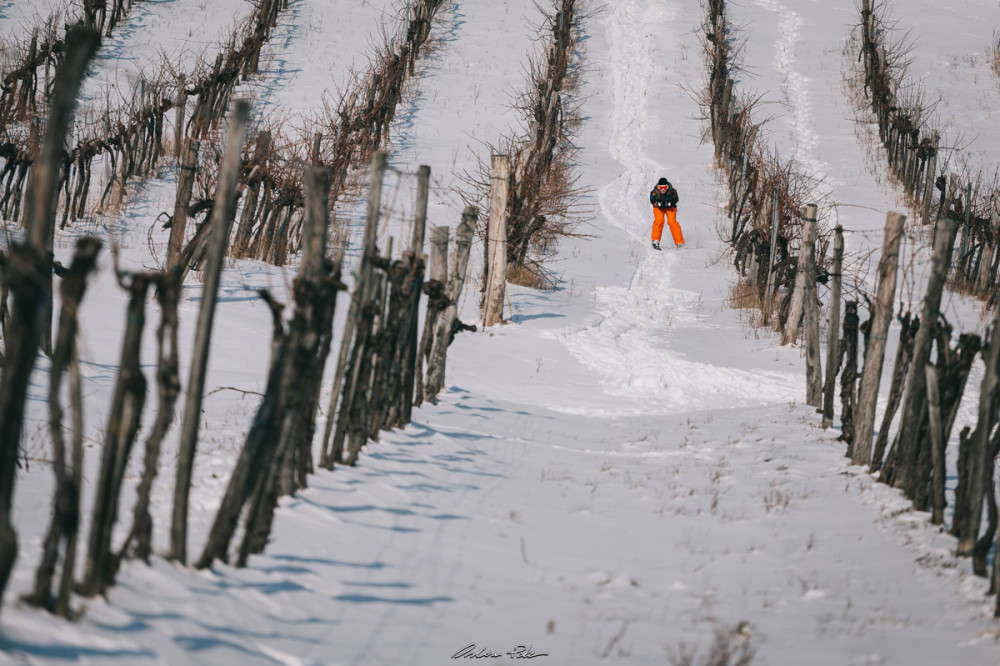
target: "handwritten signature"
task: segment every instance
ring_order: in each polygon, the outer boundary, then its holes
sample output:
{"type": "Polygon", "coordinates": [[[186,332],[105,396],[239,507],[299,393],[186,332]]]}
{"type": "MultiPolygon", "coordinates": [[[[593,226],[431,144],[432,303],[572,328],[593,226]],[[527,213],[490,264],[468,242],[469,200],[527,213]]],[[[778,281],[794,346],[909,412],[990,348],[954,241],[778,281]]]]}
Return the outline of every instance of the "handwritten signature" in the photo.
{"type": "Polygon", "coordinates": [[[453,659],[471,659],[490,658],[494,659],[506,656],[512,659],[529,659],[550,656],[546,653],[542,653],[534,652],[533,646],[517,645],[510,650],[504,653],[498,653],[484,647],[480,648],[474,642],[455,652],[451,657],[453,659]]]}

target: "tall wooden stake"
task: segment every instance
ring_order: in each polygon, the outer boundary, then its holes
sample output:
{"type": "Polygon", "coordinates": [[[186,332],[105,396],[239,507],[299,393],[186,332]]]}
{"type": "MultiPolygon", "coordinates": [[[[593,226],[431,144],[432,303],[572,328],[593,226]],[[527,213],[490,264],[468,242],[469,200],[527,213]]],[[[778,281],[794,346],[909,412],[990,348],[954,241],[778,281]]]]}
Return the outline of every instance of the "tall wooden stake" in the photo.
{"type": "Polygon", "coordinates": [[[507,252],[507,206],[510,170],[510,158],[506,155],[492,155],[491,162],[490,203],[487,235],[489,251],[487,281],[483,317],[484,326],[489,327],[503,322],[503,308],[506,286],[507,252]]]}
{"type": "Polygon", "coordinates": [[[75,101],[85,70],[99,43],[99,35],[89,28],[73,27],[66,34],[66,61],[58,73],[45,139],[42,144],[37,167],[33,171],[32,197],[35,203],[32,207],[25,245],[13,244],[8,256],[5,279],[14,297],[11,320],[5,351],[5,361],[0,381],[0,602],[17,556],[17,537],[12,522],[13,492],[18,469],[17,458],[20,445],[27,388],[43,332],[43,318],[47,302],[51,302],[52,286],[51,268],[48,258],[54,233],[60,155],[72,117],[75,101]]]}
{"type": "Polygon", "coordinates": [[[184,143],[184,149],[182,153],[182,160],[179,172],[177,189],[175,195],[175,203],[168,243],[167,269],[171,269],[179,262],[184,244],[189,205],[193,190],[196,173],[199,148],[199,141],[189,137],[184,143]]]}
{"type": "Polygon", "coordinates": [[[942,525],[945,505],[945,478],[944,451],[946,444],[943,440],[942,432],[941,411],[938,372],[933,364],[928,363],[925,367],[925,378],[927,389],[930,441],[933,468],[932,489],[933,510],[931,524],[942,525]]]}
{"type": "Polygon", "coordinates": [[[410,422],[412,413],[414,390],[415,367],[417,362],[419,327],[419,305],[423,281],[423,271],[416,266],[422,262],[424,240],[426,227],[430,177],[430,167],[422,164],[418,169],[417,195],[414,225],[411,249],[416,270],[412,272],[411,299],[408,325],[406,331],[406,342],[401,355],[403,361],[402,376],[404,393],[401,408],[401,420],[396,425],[404,425],[410,422]]]}
{"type": "Polygon", "coordinates": [[[982,514],[982,505],[987,484],[987,473],[992,479],[994,462],[990,455],[988,443],[995,420],[995,403],[998,384],[998,363],[1000,363],[1000,306],[994,313],[988,346],[983,355],[986,368],[980,389],[977,425],[970,438],[970,455],[971,480],[969,485],[968,512],[967,516],[969,528],[960,538],[957,551],[958,556],[967,556],[972,554],[978,537],[982,514]]]}
{"type": "Polygon", "coordinates": [[[803,267],[804,271],[803,290],[803,302],[806,348],[807,382],[807,404],[818,408],[822,408],[823,392],[822,372],[820,356],[818,297],[816,287],[815,244],[817,221],[817,205],[807,203],[803,220],[803,267]]]}
{"type": "Polygon", "coordinates": [[[896,285],[900,243],[902,238],[905,216],[890,211],[887,216],[883,250],[879,266],[878,286],[867,346],[864,355],[864,365],[861,378],[857,410],[855,438],[852,454],[852,462],[857,465],[869,465],[871,461],[872,439],[879,386],[881,377],[888,330],[891,319],[896,285]]]}
{"type": "Polygon", "coordinates": [[[922,425],[920,417],[926,397],[926,374],[923,369],[929,362],[932,344],[936,336],[941,298],[947,276],[957,225],[953,220],[942,218],[935,227],[935,241],[932,258],[931,271],[920,314],[920,325],[915,337],[913,355],[907,376],[906,389],[900,420],[899,432],[896,439],[898,443],[890,457],[894,462],[889,483],[898,488],[906,488],[917,456],[918,434],[922,425]]]}
{"type": "Polygon", "coordinates": [[[994,192],[990,198],[990,217],[989,226],[993,241],[984,242],[983,252],[980,260],[980,264],[976,287],[979,292],[989,293],[989,289],[994,253],[997,241],[1000,236],[1000,204],[1000,192],[994,192]]]}
{"type": "Polygon", "coordinates": [[[185,407],[178,449],[177,469],[171,531],[171,543],[170,558],[186,565],[188,499],[200,420],[201,404],[206,375],[209,350],[217,295],[225,253],[235,213],[235,189],[241,161],[241,154],[249,117],[249,102],[240,100],[235,103],[231,116],[212,215],[209,223],[212,235],[207,253],[197,330],[192,355],[192,361],[185,399],[185,407]]]}
{"type": "Polygon", "coordinates": [[[363,355],[361,336],[364,332],[360,330],[360,321],[368,315],[364,312],[372,291],[371,262],[376,253],[377,232],[384,175],[388,159],[387,152],[377,151],[372,157],[366,221],[362,246],[361,264],[358,270],[348,318],[345,327],[337,370],[332,388],[331,405],[324,437],[324,454],[321,458],[321,466],[330,469],[337,462],[341,461],[353,399],[356,394],[361,372],[358,361],[363,355]],[[342,395],[339,407],[334,413],[337,392],[342,395]],[[352,353],[351,340],[359,336],[352,353]],[[338,415],[334,425],[334,414],[338,415]]]}
{"type": "Polygon", "coordinates": [[[438,394],[444,386],[445,378],[447,349],[451,341],[453,327],[458,315],[458,303],[464,286],[472,239],[479,210],[473,206],[468,206],[463,213],[462,220],[456,232],[447,292],[449,304],[441,314],[436,330],[428,364],[428,377],[424,396],[427,401],[436,404],[438,394]]]}
{"type": "Polygon", "coordinates": [[[430,240],[430,256],[428,280],[423,287],[428,296],[423,333],[421,339],[417,362],[415,367],[416,373],[414,404],[419,407],[424,399],[425,390],[423,364],[429,357],[438,320],[443,309],[440,301],[447,298],[448,264],[448,250],[450,231],[448,226],[436,226],[431,229],[430,240]]]}
{"type": "Polygon", "coordinates": [[[790,304],[788,317],[785,323],[781,344],[785,345],[794,343],[799,333],[800,321],[802,317],[806,276],[806,263],[805,259],[806,247],[806,236],[805,225],[803,224],[801,243],[795,282],[790,304]]]}
{"type": "Polygon", "coordinates": [[[930,224],[932,221],[930,214],[935,186],[936,172],[937,154],[939,142],[939,135],[936,131],[931,134],[931,153],[928,159],[925,177],[925,182],[921,206],[923,213],[923,224],[930,224]]]}
{"type": "Polygon", "coordinates": [[[822,427],[828,428],[832,425],[834,416],[836,376],[839,370],[840,350],[839,341],[840,319],[840,306],[842,286],[842,270],[844,246],[843,229],[839,224],[835,229],[833,265],[830,302],[829,307],[829,327],[826,375],[824,390],[823,413],[822,427]]]}
{"type": "Polygon", "coordinates": [[[772,215],[770,235],[770,243],[766,299],[766,308],[769,316],[774,294],[774,277],[775,257],[779,226],[779,207],[778,190],[774,187],[772,198],[772,215]]]}
{"type": "Polygon", "coordinates": [[[187,98],[185,74],[181,73],[179,77],[176,102],[175,105],[174,140],[174,151],[175,157],[180,164],[183,154],[184,138],[184,127],[187,98]]]}

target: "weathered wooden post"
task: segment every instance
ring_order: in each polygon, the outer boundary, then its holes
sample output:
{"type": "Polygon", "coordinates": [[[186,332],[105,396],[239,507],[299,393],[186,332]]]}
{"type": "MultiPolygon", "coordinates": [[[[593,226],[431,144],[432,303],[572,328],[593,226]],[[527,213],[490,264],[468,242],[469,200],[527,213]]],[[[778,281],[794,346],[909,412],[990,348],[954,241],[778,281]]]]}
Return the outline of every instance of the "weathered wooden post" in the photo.
{"type": "Polygon", "coordinates": [[[249,256],[253,225],[257,214],[258,202],[263,184],[259,177],[255,175],[259,169],[263,169],[269,155],[270,150],[271,134],[269,130],[263,130],[257,136],[253,159],[254,168],[247,180],[247,194],[243,204],[243,209],[233,242],[231,252],[232,256],[236,258],[244,258],[249,256]]]}
{"type": "MultiPolygon", "coordinates": [[[[328,217],[329,170],[319,167],[304,167],[303,172],[305,205],[302,235],[302,254],[294,292],[295,308],[287,340],[289,352],[288,361],[282,380],[284,411],[282,415],[278,451],[278,463],[282,465],[277,487],[278,495],[288,495],[306,486],[306,478],[312,471],[311,447],[314,430],[314,418],[323,374],[330,345],[332,320],[337,288],[325,278],[328,265],[325,261],[328,217]]],[[[273,507],[268,507],[268,514],[273,513],[273,507]]]]}
{"type": "Polygon", "coordinates": [[[166,264],[167,270],[171,269],[179,263],[184,244],[189,205],[193,190],[196,175],[199,146],[199,140],[188,137],[184,143],[183,157],[178,178],[178,184],[175,196],[175,203],[168,243],[168,252],[166,264]]]}
{"type": "Polygon", "coordinates": [[[942,525],[945,505],[945,475],[944,456],[946,443],[943,439],[942,433],[941,410],[938,375],[937,370],[933,364],[928,363],[925,367],[925,378],[927,389],[930,443],[933,468],[932,487],[933,510],[931,524],[942,525]]]}
{"type": "Polygon", "coordinates": [[[872,439],[879,387],[884,359],[887,334],[892,315],[892,309],[896,284],[900,243],[902,238],[905,216],[891,211],[887,216],[883,250],[879,265],[879,272],[876,299],[873,305],[871,328],[864,356],[864,366],[862,371],[857,409],[856,434],[851,458],[854,465],[869,465],[871,461],[872,439]]]}
{"type": "Polygon", "coordinates": [[[358,270],[350,309],[344,331],[341,351],[332,391],[342,393],[338,411],[334,413],[335,398],[331,395],[331,407],[324,439],[328,441],[324,446],[325,467],[329,469],[337,462],[341,461],[349,426],[349,418],[354,408],[353,402],[360,384],[362,371],[360,360],[363,356],[371,331],[370,325],[373,314],[369,305],[374,293],[372,261],[375,257],[382,188],[388,157],[386,151],[376,151],[372,157],[365,229],[362,244],[361,264],[358,270]],[[333,421],[333,413],[337,414],[335,427],[333,421]]]}
{"type": "Polygon", "coordinates": [[[320,162],[321,152],[322,134],[318,132],[314,134],[314,137],[310,157],[313,166],[319,166],[320,162]]]}
{"type": "Polygon", "coordinates": [[[88,542],[85,573],[80,592],[88,596],[102,594],[113,582],[116,566],[111,547],[112,531],[117,520],[120,490],[132,447],[141,422],[141,415],[145,403],[146,383],[140,364],[140,351],[145,319],[145,300],[151,280],[149,274],[133,274],[128,283],[122,282],[129,292],[129,302],[118,373],[101,453],[100,472],[96,484],[88,542]]]}
{"type": "Polygon", "coordinates": [[[963,556],[972,556],[979,535],[984,495],[987,488],[987,473],[992,479],[994,463],[988,444],[991,432],[996,421],[995,404],[998,385],[998,364],[1000,364],[1000,306],[995,311],[991,327],[988,346],[983,356],[986,368],[980,389],[977,424],[970,437],[970,446],[969,451],[971,472],[967,502],[967,512],[968,528],[960,537],[956,555],[963,556]]]}
{"type": "MultiPolygon", "coordinates": [[[[905,387],[905,383],[909,370],[909,365],[912,359],[914,338],[920,322],[918,317],[912,317],[909,311],[900,320],[900,332],[891,377],[889,393],[881,424],[875,441],[870,471],[874,473],[882,468],[886,449],[888,445],[891,425],[900,405],[905,387]]],[[[888,470],[891,470],[891,458],[887,463],[887,471],[882,477],[883,481],[888,475],[888,470]]]]}
{"type": "Polygon", "coordinates": [[[939,142],[939,133],[935,130],[931,135],[931,143],[925,177],[925,182],[921,206],[923,213],[923,224],[930,224],[932,221],[930,214],[936,176],[936,170],[937,154],[939,142]]]}
{"type": "Polygon", "coordinates": [[[454,249],[451,264],[451,273],[448,279],[447,295],[449,302],[438,321],[428,363],[428,376],[424,396],[427,401],[436,404],[438,393],[442,390],[445,381],[447,349],[453,335],[452,331],[458,315],[458,304],[464,285],[471,246],[471,242],[479,212],[475,206],[468,206],[463,213],[462,220],[456,232],[454,249]]]}
{"type": "Polygon", "coordinates": [[[208,355],[214,319],[216,300],[225,253],[235,212],[235,189],[241,163],[241,152],[246,133],[249,114],[249,102],[239,99],[234,106],[230,120],[212,215],[208,222],[211,231],[197,326],[179,444],[172,520],[170,558],[186,565],[188,501],[200,419],[201,405],[207,369],[208,355]]]}
{"type": "Polygon", "coordinates": [[[816,287],[815,242],[817,230],[817,205],[807,203],[803,220],[803,302],[806,349],[807,383],[807,404],[822,409],[823,395],[823,386],[820,354],[818,296],[816,287]]]}
{"type": "Polygon", "coordinates": [[[926,373],[923,369],[929,361],[932,344],[936,336],[941,299],[946,279],[957,226],[953,220],[941,218],[935,228],[935,242],[932,259],[931,271],[921,309],[920,325],[915,337],[913,355],[908,373],[899,430],[897,437],[898,444],[891,457],[894,461],[891,475],[887,475],[887,482],[898,488],[907,489],[917,457],[918,434],[922,425],[920,417],[926,397],[926,373]]]}
{"type": "Polygon", "coordinates": [[[405,344],[401,351],[403,391],[402,401],[397,419],[393,419],[392,426],[410,424],[412,412],[414,393],[415,367],[418,361],[417,357],[419,329],[419,306],[423,283],[423,247],[426,230],[427,211],[431,170],[428,165],[421,165],[418,169],[417,193],[413,234],[411,241],[411,248],[413,265],[411,268],[409,322],[405,329],[405,344]]]}
{"type": "Polygon", "coordinates": [[[1000,236],[1000,192],[993,192],[990,197],[990,230],[983,244],[983,252],[981,257],[976,289],[979,293],[984,294],[988,293],[989,288],[994,254],[996,245],[1000,236]]]}
{"type": "Polygon", "coordinates": [[[0,379],[0,602],[17,556],[17,537],[12,522],[13,492],[18,468],[17,457],[20,445],[27,388],[44,330],[44,313],[52,292],[51,264],[48,258],[54,233],[60,155],[73,114],[74,104],[85,70],[99,43],[99,35],[93,30],[77,26],[70,29],[66,37],[66,62],[59,72],[52,100],[47,131],[40,150],[37,167],[33,169],[32,195],[35,202],[28,220],[27,243],[12,245],[6,260],[5,279],[13,296],[12,317],[5,348],[5,362],[0,379]]]}
{"type": "Polygon", "coordinates": [[[770,235],[770,246],[768,264],[767,290],[765,295],[766,299],[766,316],[770,315],[773,301],[775,284],[774,269],[776,261],[775,257],[779,226],[779,206],[778,189],[774,188],[772,195],[772,213],[770,235]]]}
{"type": "Polygon", "coordinates": [[[839,369],[840,349],[839,341],[840,319],[840,306],[842,286],[842,268],[844,247],[843,230],[839,224],[835,229],[833,266],[829,310],[828,350],[827,355],[826,378],[824,389],[823,416],[822,424],[824,429],[829,428],[833,424],[836,378],[839,369]]]}
{"type": "Polygon", "coordinates": [[[181,73],[178,80],[177,95],[175,105],[174,148],[175,157],[180,165],[182,160],[184,143],[184,128],[187,98],[185,73],[181,73]]]}
{"type": "Polygon", "coordinates": [[[431,229],[430,244],[431,249],[430,256],[428,278],[423,287],[428,297],[425,313],[425,323],[415,369],[416,376],[414,402],[415,406],[420,406],[423,402],[425,390],[423,365],[429,358],[434,334],[440,314],[444,307],[441,302],[447,299],[449,227],[445,226],[436,226],[431,229]]]}
{"type": "Polygon", "coordinates": [[[971,262],[970,257],[971,236],[972,230],[971,221],[972,199],[972,182],[966,183],[966,193],[964,209],[964,224],[960,227],[961,234],[958,259],[955,265],[956,271],[961,273],[961,277],[965,280],[968,280],[968,270],[971,262]]]}
{"type": "Polygon", "coordinates": [[[805,227],[803,223],[802,237],[800,241],[800,252],[797,265],[796,278],[790,303],[788,319],[786,320],[781,343],[785,345],[793,343],[797,337],[802,316],[806,276],[805,272],[806,234],[805,227]]]}
{"type": "Polygon", "coordinates": [[[134,556],[148,562],[152,549],[153,519],[150,511],[152,487],[157,474],[162,443],[173,421],[176,401],[181,389],[179,377],[178,329],[179,325],[178,310],[181,288],[178,270],[169,270],[161,274],[157,284],[156,297],[160,304],[161,316],[160,325],[157,332],[158,358],[157,372],[158,400],[155,420],[145,444],[144,469],[136,492],[137,498],[133,511],[133,528],[127,540],[134,543],[134,556]]]}
{"type": "MultiPolygon", "coordinates": [[[[54,599],[51,589],[57,562],[60,543],[65,540],[67,545],[64,561],[64,569],[75,561],[75,548],[72,554],[68,548],[75,537],[79,524],[79,486],[72,482],[78,470],[68,466],[63,426],[62,382],[64,373],[74,358],[78,325],[78,313],[86,289],[88,276],[96,266],[97,256],[101,248],[101,241],[92,237],[78,239],[72,264],[63,277],[60,285],[61,309],[57,338],[52,357],[48,394],[49,428],[53,444],[53,470],[55,474],[56,486],[49,528],[43,543],[43,552],[36,571],[34,592],[25,599],[31,604],[47,607],[67,617],[69,600],[68,592],[64,595],[61,585],[58,597],[54,599]]],[[[74,443],[83,433],[74,432],[74,443]]]]}
{"type": "Polygon", "coordinates": [[[503,322],[503,305],[506,287],[507,251],[507,205],[510,175],[510,158],[506,155],[492,155],[491,162],[490,203],[487,233],[489,252],[486,290],[483,317],[483,326],[488,327],[503,322]]]}
{"type": "Polygon", "coordinates": [[[843,337],[840,345],[842,354],[841,387],[841,435],[840,439],[846,443],[848,452],[853,448],[855,425],[855,414],[857,399],[858,334],[859,326],[859,320],[856,301],[847,301],[845,304],[843,326],[843,337]]]}

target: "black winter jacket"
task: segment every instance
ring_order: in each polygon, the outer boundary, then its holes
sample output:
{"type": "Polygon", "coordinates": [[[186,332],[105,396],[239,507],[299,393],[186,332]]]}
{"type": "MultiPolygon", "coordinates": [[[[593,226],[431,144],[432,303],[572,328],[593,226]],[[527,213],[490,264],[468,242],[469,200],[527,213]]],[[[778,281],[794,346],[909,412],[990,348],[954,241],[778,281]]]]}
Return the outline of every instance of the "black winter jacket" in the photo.
{"type": "Polygon", "coordinates": [[[661,193],[658,188],[654,187],[650,194],[650,202],[654,207],[662,209],[671,209],[676,208],[679,198],[677,191],[672,186],[668,186],[666,192],[661,193]]]}

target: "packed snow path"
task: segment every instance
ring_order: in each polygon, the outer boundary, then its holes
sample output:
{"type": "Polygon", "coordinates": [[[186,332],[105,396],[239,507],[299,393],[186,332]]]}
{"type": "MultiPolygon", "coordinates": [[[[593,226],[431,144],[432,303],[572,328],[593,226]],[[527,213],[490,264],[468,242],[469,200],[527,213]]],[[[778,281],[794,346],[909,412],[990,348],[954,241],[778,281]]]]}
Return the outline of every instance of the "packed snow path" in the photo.
{"type": "MultiPolygon", "coordinates": [[[[711,168],[711,148],[700,143],[698,108],[684,91],[701,86],[703,66],[696,34],[702,9],[698,1],[617,0],[587,22],[586,122],[580,139],[584,184],[595,191],[592,236],[562,245],[562,288],[552,294],[513,288],[511,325],[458,338],[449,360],[449,386],[439,405],[416,410],[412,426],[366,448],[358,467],[313,476],[310,489],[281,504],[271,545],[246,568],[193,573],[164,563],[127,564],[108,601],[91,601],[81,622],[70,626],[9,603],[0,619],[0,663],[255,664],[444,664],[470,643],[501,655],[519,645],[531,646],[541,664],[666,663],[686,645],[702,653],[716,629],[744,623],[760,664],[996,663],[997,647],[982,584],[938,563],[948,558],[949,539],[934,536],[924,517],[903,512],[899,496],[848,470],[834,432],[819,431],[813,411],[797,404],[805,390],[799,353],[747,328],[726,303],[732,276],[714,230],[723,196],[711,168]],[[660,174],[679,187],[687,249],[649,250],[647,191],[660,174]]],[[[205,438],[228,441],[213,458],[221,475],[254,405],[235,402],[205,438]]],[[[505,18],[511,3],[461,2],[454,38],[505,18]]],[[[41,527],[33,528],[21,493],[21,538],[27,543],[11,593],[27,590],[41,527]]],[[[407,154],[422,155],[421,136],[439,142],[450,118],[426,98],[413,123],[439,122],[444,131],[412,135],[407,154]]],[[[262,333],[250,342],[266,352],[266,313],[257,312],[262,333]]],[[[440,64],[436,83],[464,76],[440,64]]],[[[240,368],[241,348],[216,360],[240,368]]],[[[44,515],[45,493],[38,490],[33,516],[44,515]]],[[[200,511],[210,516],[214,494],[201,496],[200,511]]],[[[231,325],[250,328],[255,320],[249,315],[231,325]]]]}

